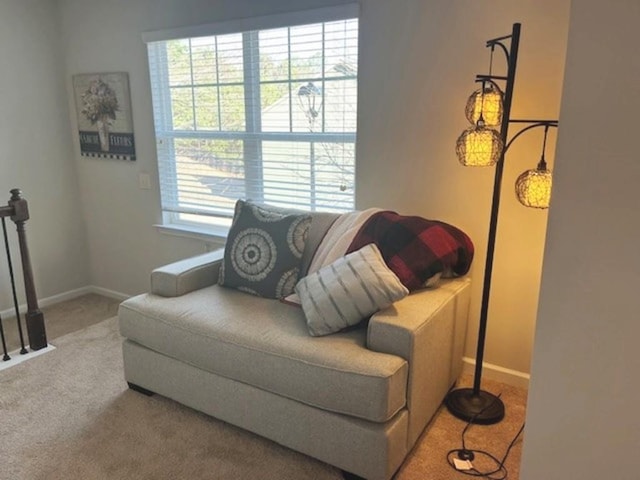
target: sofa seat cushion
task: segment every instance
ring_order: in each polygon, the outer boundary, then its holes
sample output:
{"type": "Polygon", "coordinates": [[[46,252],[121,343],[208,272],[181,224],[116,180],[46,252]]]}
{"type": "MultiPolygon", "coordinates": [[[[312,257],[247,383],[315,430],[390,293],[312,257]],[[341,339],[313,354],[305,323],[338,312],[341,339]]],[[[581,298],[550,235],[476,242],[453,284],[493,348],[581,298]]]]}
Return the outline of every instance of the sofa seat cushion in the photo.
{"type": "Polygon", "coordinates": [[[366,328],[353,329],[325,337],[309,337],[303,311],[299,308],[275,300],[258,297],[214,285],[174,298],[145,294],[134,297],[122,303],[119,310],[120,328],[123,336],[146,347],[213,373],[251,385],[319,408],[376,422],[385,422],[406,405],[407,361],[396,356],[366,349],[366,328]]]}

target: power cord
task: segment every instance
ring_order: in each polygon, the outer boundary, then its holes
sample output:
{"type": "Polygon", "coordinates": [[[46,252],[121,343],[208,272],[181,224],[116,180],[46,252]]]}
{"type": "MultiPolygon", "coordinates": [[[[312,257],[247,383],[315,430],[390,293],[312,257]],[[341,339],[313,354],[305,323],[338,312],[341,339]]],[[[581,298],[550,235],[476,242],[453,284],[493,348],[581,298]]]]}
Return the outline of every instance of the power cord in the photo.
{"type": "MultiPolygon", "coordinates": [[[[450,450],[447,454],[447,461],[452,468],[465,475],[476,477],[482,477],[491,480],[504,480],[508,477],[508,472],[504,464],[512,448],[522,433],[524,429],[525,424],[523,423],[509,445],[502,459],[500,460],[490,453],[486,451],[477,449],[468,449],[465,442],[465,435],[476,418],[493,405],[489,404],[468,421],[462,432],[461,438],[462,448],[450,450]],[[478,471],[470,462],[476,459],[479,455],[495,463],[495,469],[488,471],[478,471]],[[466,462],[467,469],[456,465],[455,459],[466,462]]],[[[498,399],[502,395],[498,395],[498,399]]]]}

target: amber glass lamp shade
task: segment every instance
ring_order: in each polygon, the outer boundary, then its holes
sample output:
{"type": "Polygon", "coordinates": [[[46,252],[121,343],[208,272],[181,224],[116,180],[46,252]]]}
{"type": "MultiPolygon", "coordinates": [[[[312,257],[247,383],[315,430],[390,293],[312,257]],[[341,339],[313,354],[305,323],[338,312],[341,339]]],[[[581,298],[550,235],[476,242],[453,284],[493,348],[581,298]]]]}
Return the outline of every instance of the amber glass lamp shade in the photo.
{"type": "Polygon", "coordinates": [[[478,124],[465,130],[458,139],[456,145],[456,153],[461,164],[465,166],[491,166],[496,164],[500,157],[504,146],[501,138],[499,134],[496,130],[486,127],[480,121],[478,124]]]}
{"type": "Polygon", "coordinates": [[[552,180],[552,176],[551,171],[547,169],[543,159],[538,166],[538,168],[526,171],[521,174],[516,181],[515,190],[518,199],[524,206],[541,209],[547,209],[550,203],[552,180]]]}
{"type": "Polygon", "coordinates": [[[492,127],[501,125],[503,114],[503,94],[499,88],[492,83],[487,83],[481,88],[472,93],[467,102],[465,110],[465,115],[469,122],[474,125],[479,121],[481,116],[486,126],[492,127]]]}

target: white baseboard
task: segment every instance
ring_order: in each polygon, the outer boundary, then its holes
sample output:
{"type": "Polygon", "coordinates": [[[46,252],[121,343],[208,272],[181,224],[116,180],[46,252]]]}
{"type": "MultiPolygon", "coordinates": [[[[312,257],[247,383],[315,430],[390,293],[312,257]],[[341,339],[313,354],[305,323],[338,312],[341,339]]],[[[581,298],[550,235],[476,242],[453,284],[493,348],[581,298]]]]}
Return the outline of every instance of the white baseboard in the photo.
{"type": "MultiPolygon", "coordinates": [[[[56,304],[65,301],[74,299],[83,295],[93,293],[105,296],[119,301],[123,301],[130,297],[130,295],[100,287],[90,285],[58,294],[48,297],[38,299],[38,306],[42,308],[56,304]]],[[[0,311],[0,318],[7,318],[15,316],[15,311],[13,307],[8,309],[0,311]]],[[[24,314],[27,310],[27,305],[22,303],[19,307],[20,314],[24,314]]]]}
{"type": "MultiPolygon", "coordinates": [[[[90,293],[90,287],[82,287],[77,289],[72,290],[48,297],[38,299],[38,303],[39,307],[45,307],[76,298],[83,295],[90,293]]],[[[20,311],[26,311],[26,305],[20,305],[20,311]]]]}
{"type": "MultiPolygon", "coordinates": [[[[485,378],[501,382],[515,387],[528,389],[529,385],[530,375],[526,373],[502,367],[485,362],[483,362],[482,374],[482,378],[485,378]]],[[[463,357],[463,373],[473,375],[475,368],[475,359],[467,357],[463,357]]]]}
{"type": "Polygon", "coordinates": [[[112,290],[101,287],[95,286],[88,286],[89,293],[93,293],[97,294],[117,300],[123,301],[131,297],[131,295],[126,294],[112,290]]]}

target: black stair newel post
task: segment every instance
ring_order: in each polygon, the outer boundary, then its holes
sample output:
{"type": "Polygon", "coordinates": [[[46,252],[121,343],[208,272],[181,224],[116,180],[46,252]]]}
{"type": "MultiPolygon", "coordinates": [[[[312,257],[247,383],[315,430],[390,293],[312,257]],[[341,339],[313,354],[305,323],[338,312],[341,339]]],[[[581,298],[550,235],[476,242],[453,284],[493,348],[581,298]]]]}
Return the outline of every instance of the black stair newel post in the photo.
{"type": "Polygon", "coordinates": [[[43,313],[39,310],[29,252],[27,244],[25,228],[25,223],[29,218],[28,205],[19,189],[11,189],[11,198],[8,202],[13,211],[11,219],[16,225],[20,251],[28,310],[25,317],[29,342],[31,350],[38,350],[47,347],[47,340],[43,313]]]}

